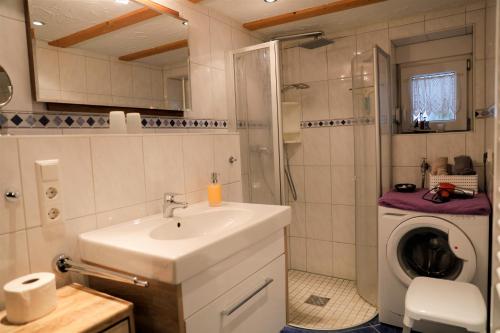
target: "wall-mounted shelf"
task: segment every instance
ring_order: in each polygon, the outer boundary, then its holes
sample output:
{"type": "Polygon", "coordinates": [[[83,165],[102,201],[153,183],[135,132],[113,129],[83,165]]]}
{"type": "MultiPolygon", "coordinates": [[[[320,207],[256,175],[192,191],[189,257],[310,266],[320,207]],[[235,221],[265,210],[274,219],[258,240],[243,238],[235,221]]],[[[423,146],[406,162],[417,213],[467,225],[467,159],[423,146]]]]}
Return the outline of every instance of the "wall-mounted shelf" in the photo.
{"type": "Polygon", "coordinates": [[[283,132],[283,137],[284,143],[292,144],[301,142],[301,131],[300,127],[301,117],[301,107],[300,103],[296,102],[282,102],[282,110],[283,132]]]}

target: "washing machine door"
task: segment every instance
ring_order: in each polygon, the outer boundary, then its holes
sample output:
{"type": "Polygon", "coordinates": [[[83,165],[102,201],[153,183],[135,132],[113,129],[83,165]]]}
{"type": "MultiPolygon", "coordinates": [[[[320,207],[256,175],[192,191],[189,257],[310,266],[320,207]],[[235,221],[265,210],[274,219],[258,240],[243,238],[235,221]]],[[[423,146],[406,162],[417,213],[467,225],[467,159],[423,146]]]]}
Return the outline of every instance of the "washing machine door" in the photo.
{"type": "Polygon", "coordinates": [[[429,216],[421,216],[408,219],[395,228],[388,239],[387,248],[387,258],[389,266],[402,283],[408,287],[414,277],[422,276],[467,282],[473,279],[476,269],[476,254],[472,243],[462,230],[449,221],[440,218],[429,216]]]}

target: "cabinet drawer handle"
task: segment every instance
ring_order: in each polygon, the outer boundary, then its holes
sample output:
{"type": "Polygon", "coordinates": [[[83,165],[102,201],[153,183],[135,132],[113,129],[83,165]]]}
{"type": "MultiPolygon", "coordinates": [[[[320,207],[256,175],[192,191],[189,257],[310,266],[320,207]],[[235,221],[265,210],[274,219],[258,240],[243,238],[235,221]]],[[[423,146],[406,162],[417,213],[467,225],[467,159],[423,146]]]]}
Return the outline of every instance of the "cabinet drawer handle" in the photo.
{"type": "Polygon", "coordinates": [[[222,315],[229,316],[246,303],[261,291],[264,289],[274,281],[272,278],[267,278],[264,283],[239,302],[238,303],[223,311],[222,310],[222,315]]]}

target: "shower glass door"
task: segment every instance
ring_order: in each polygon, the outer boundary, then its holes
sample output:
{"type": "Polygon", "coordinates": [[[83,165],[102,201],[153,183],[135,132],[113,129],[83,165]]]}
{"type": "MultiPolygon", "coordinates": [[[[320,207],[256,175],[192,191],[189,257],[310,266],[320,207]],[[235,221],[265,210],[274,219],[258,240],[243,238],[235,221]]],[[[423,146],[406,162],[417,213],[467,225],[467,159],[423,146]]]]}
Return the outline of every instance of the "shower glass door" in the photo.
{"type": "Polygon", "coordinates": [[[388,55],[377,47],[372,50],[357,55],[352,61],[353,85],[354,125],[356,195],[355,213],[356,221],[356,274],[358,293],[367,301],[376,307],[377,301],[377,287],[378,283],[377,258],[378,254],[377,239],[378,199],[382,193],[390,189],[391,183],[391,142],[390,77],[390,59],[388,55]]]}
{"type": "Polygon", "coordinates": [[[236,117],[237,130],[240,134],[241,155],[242,161],[243,194],[245,202],[269,204],[282,204],[283,193],[282,148],[280,109],[279,71],[278,42],[270,42],[245,48],[232,52],[232,59],[234,71],[234,101],[236,117]]]}

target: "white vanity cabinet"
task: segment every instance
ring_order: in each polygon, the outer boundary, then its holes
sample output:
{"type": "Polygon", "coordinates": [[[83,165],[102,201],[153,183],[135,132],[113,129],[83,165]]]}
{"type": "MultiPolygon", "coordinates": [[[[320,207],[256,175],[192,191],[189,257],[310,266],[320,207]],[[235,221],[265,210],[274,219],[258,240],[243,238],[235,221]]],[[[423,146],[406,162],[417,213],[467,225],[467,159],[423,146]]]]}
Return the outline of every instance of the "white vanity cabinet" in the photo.
{"type": "Polygon", "coordinates": [[[279,229],[263,239],[231,255],[223,260],[177,285],[151,280],[148,288],[135,287],[125,284],[93,277],[88,278],[91,286],[134,303],[134,310],[137,332],[160,333],[248,333],[252,332],[267,333],[277,333],[286,325],[286,286],[285,233],[284,229],[279,229]]]}
{"type": "Polygon", "coordinates": [[[182,285],[186,332],[190,333],[221,332],[241,333],[262,332],[277,333],[286,325],[286,270],[284,250],[284,233],[281,231],[237,254],[196,277],[192,281],[188,280],[182,285]]]}

